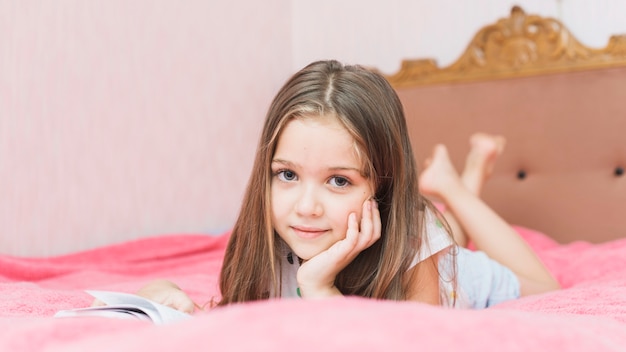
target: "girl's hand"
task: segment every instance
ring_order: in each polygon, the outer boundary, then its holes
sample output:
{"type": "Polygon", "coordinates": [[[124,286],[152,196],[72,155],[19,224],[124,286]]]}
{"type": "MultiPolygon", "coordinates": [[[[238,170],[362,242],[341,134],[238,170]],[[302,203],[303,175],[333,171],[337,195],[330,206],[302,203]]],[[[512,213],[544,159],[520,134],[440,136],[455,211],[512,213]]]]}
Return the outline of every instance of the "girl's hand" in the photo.
{"type": "Polygon", "coordinates": [[[155,280],[142,287],[137,293],[138,295],[156,302],[184,312],[189,313],[193,313],[195,308],[195,304],[184,291],[183,291],[175,284],[167,280],[155,280]]]}
{"type": "Polygon", "coordinates": [[[377,203],[373,200],[368,200],[363,203],[362,217],[359,232],[359,227],[355,213],[349,214],[346,238],[337,242],[329,248],[302,264],[298,271],[297,279],[302,297],[311,298],[318,298],[341,295],[340,291],[334,285],[336,276],[362,251],[368,248],[381,237],[381,221],[377,203]]]}

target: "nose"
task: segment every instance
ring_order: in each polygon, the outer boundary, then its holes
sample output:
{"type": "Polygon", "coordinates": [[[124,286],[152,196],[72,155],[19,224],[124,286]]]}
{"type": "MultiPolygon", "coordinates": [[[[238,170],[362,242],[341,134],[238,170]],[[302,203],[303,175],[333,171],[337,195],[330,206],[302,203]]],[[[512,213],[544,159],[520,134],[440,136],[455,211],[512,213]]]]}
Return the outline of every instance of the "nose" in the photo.
{"type": "Polygon", "coordinates": [[[311,216],[315,217],[319,216],[323,214],[323,206],[319,196],[319,192],[314,188],[316,187],[309,186],[303,187],[301,191],[295,204],[295,210],[298,215],[303,216],[311,216]]]}

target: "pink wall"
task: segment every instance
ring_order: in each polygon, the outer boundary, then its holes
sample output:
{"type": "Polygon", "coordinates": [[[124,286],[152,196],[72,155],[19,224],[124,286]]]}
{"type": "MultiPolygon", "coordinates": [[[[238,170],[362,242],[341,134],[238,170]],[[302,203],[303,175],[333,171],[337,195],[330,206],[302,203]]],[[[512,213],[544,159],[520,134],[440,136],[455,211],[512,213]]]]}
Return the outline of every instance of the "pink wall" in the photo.
{"type": "Polygon", "coordinates": [[[232,226],[248,176],[261,123],[270,99],[291,71],[290,2],[286,0],[251,1],[157,0],[68,0],[46,1],[0,1],[0,253],[35,256],[60,254],[140,237],[169,233],[217,233],[232,226]]]}
{"type": "Polygon", "coordinates": [[[479,27],[508,15],[512,4],[519,4],[528,12],[559,18],[587,45],[603,47],[611,34],[626,32],[622,14],[626,11],[626,2],[619,0],[582,1],[578,0],[489,0],[461,1],[369,0],[88,0],[0,0],[0,253],[35,256],[60,254],[141,237],[180,232],[218,233],[232,226],[248,176],[263,116],[273,95],[291,73],[313,60],[330,58],[373,66],[394,73],[404,58],[436,58],[442,66],[455,61],[479,27]]]}

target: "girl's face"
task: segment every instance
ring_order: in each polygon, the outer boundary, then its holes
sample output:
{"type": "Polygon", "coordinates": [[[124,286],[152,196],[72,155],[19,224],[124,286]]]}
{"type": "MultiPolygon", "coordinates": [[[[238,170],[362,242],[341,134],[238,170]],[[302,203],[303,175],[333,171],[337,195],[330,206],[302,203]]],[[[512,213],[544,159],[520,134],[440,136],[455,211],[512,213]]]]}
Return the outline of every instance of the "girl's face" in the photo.
{"type": "Polygon", "coordinates": [[[293,119],[287,123],[278,140],[277,147],[272,160],[271,202],[272,222],[275,230],[279,235],[300,258],[307,260],[332,246],[336,242],[345,238],[348,225],[348,215],[354,211],[360,221],[363,203],[372,196],[373,187],[369,179],[364,176],[362,162],[357,155],[354,140],[343,126],[332,116],[315,116],[293,119]]]}

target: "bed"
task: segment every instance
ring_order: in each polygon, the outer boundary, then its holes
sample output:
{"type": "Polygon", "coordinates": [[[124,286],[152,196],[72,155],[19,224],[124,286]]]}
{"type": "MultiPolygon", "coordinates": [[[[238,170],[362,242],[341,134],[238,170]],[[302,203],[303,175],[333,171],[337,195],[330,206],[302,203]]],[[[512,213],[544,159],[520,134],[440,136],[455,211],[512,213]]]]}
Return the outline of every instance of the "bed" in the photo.
{"type": "Polygon", "coordinates": [[[400,71],[387,77],[401,96],[407,115],[416,154],[422,161],[435,143],[447,143],[456,164],[460,167],[469,135],[478,130],[505,135],[507,147],[484,191],[484,199],[516,227],[563,286],[562,290],[523,298],[478,311],[447,309],[409,302],[376,301],[352,297],[317,301],[287,300],[249,303],[197,314],[193,319],[159,326],[144,321],[89,317],[60,319],[51,317],[58,310],[89,305],[91,300],[85,289],[133,292],[149,279],[166,277],[175,281],[200,304],[218,296],[217,279],[229,233],[161,235],[51,258],[29,258],[0,255],[0,351],[87,351],[188,350],[273,351],[292,349],[300,351],[360,350],[365,351],[461,350],[470,351],[504,350],[625,351],[626,339],[626,216],[621,216],[626,199],[624,172],[626,147],[620,138],[626,124],[626,37],[613,37],[605,49],[590,49],[577,42],[562,24],[552,19],[528,15],[516,6],[510,16],[480,29],[459,61],[443,69],[430,60],[405,60],[400,71]]]}

